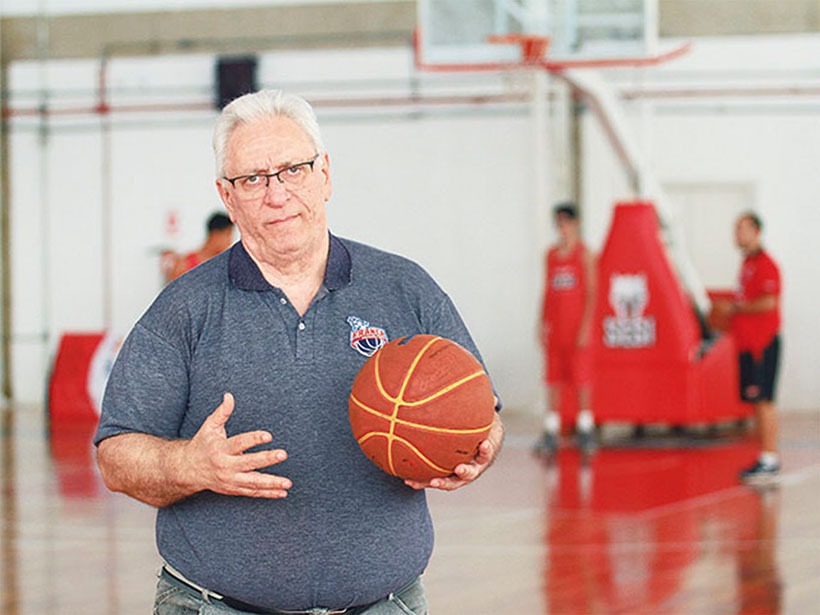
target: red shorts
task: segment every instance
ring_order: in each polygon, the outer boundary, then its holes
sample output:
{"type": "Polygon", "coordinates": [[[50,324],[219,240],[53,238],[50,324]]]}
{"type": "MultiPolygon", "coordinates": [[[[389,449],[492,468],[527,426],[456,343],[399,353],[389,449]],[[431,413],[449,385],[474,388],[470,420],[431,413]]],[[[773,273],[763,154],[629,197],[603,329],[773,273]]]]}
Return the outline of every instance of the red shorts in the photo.
{"type": "Polygon", "coordinates": [[[547,384],[554,385],[560,384],[587,385],[591,382],[592,364],[590,348],[566,347],[559,347],[551,346],[546,349],[546,359],[545,380],[547,384]]]}

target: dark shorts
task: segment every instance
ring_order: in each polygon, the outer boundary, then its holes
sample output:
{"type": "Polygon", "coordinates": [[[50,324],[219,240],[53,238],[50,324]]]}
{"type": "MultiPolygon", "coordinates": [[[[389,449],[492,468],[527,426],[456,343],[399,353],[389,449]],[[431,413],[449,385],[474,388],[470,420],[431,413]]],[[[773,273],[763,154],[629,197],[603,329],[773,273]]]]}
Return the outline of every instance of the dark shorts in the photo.
{"type": "Polygon", "coordinates": [[[750,352],[739,352],[740,384],[740,391],[741,399],[748,402],[774,401],[776,384],[778,372],[780,349],[780,338],[778,334],[773,338],[771,343],[763,350],[762,356],[756,356],[750,352]]]}

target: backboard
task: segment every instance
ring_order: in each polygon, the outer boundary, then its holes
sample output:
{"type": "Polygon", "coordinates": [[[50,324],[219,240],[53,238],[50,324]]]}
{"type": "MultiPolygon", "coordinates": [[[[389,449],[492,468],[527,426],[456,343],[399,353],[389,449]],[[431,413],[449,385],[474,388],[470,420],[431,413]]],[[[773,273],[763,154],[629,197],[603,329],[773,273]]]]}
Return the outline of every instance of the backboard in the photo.
{"type": "Polygon", "coordinates": [[[656,54],[657,26],[657,0],[418,0],[418,53],[422,62],[428,65],[453,65],[514,64],[521,60],[522,50],[519,45],[493,43],[491,39],[518,34],[550,37],[549,58],[555,61],[638,57],[656,54]]]}

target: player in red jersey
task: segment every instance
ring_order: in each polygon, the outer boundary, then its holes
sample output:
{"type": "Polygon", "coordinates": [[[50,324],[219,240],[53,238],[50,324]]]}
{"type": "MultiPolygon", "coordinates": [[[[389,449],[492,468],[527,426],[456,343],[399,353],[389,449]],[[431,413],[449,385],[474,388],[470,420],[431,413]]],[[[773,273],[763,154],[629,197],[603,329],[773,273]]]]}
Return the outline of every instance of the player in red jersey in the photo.
{"type": "Polygon", "coordinates": [[[170,282],[205,261],[229,248],[234,240],[234,224],[226,214],[219,212],[210,215],[206,224],[207,235],[204,244],[197,250],[184,254],[176,255],[170,268],[166,275],[166,281],[170,282]]]}
{"type": "Polygon", "coordinates": [[[574,386],[577,392],[579,413],[575,425],[579,443],[583,448],[592,445],[594,421],[590,406],[591,359],[590,352],[590,337],[596,285],[593,255],[581,241],[577,207],[571,203],[564,203],[554,207],[554,221],[559,234],[559,241],[547,251],[545,267],[546,271],[540,328],[540,336],[544,349],[546,361],[545,376],[548,406],[544,418],[544,432],[534,447],[539,452],[550,452],[557,449],[561,419],[558,412],[563,386],[574,386]]]}
{"type": "Polygon", "coordinates": [[[774,400],[780,350],[780,303],[781,281],[779,267],[763,248],[761,241],[762,222],[754,212],[746,212],[738,218],[735,229],[735,241],[744,256],[735,300],[727,307],[731,317],[731,329],[738,347],[739,355],[741,398],[755,404],[761,448],[761,452],[756,463],[741,472],[741,480],[750,483],[769,482],[777,478],[780,468],[777,450],[778,426],[774,400]]]}

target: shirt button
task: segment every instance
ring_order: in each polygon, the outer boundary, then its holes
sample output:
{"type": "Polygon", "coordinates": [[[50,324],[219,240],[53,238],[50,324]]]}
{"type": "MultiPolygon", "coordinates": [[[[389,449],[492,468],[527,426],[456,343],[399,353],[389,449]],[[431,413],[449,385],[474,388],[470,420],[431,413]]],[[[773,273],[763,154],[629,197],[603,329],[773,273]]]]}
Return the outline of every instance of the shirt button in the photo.
{"type": "Polygon", "coordinates": [[[281,299],[280,297],[280,302],[282,305],[286,305],[287,304],[287,300],[283,297],[281,299]]]}
{"type": "Polygon", "coordinates": [[[306,328],[306,326],[304,322],[300,322],[298,326],[298,328],[301,332],[302,331],[306,328]]]}

